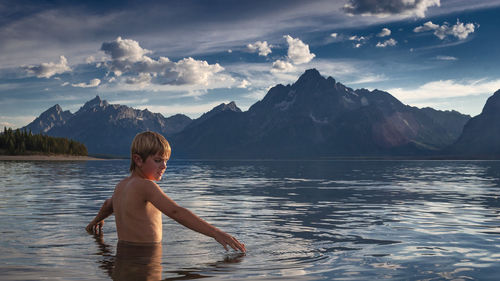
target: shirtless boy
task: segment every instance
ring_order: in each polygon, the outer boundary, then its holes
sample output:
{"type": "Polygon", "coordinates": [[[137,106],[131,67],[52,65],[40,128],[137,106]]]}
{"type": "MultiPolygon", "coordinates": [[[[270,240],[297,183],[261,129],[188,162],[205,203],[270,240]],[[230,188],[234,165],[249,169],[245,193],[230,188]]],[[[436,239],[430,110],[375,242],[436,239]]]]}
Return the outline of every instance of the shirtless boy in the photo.
{"type": "Polygon", "coordinates": [[[131,150],[131,163],[130,167],[131,175],[118,183],[111,198],[107,199],[94,219],[87,225],[86,230],[91,233],[101,234],[105,218],[114,213],[117,232],[119,241],[133,243],[160,243],[162,239],[162,213],[183,225],[193,230],[213,238],[228,251],[228,246],[237,251],[246,252],[245,246],[235,238],[213,226],[197,216],[187,209],[180,206],[167,196],[155,182],[161,180],[162,176],[166,169],[166,163],[170,157],[171,149],[169,144],[163,136],[154,132],[145,132],[137,134],[132,143],[131,150]]]}

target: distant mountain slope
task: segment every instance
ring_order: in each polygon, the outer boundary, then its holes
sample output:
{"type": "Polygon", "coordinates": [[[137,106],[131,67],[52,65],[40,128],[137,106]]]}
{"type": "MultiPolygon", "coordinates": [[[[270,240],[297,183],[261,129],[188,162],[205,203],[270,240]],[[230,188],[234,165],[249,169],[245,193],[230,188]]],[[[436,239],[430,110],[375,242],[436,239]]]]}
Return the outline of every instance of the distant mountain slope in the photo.
{"type": "Polygon", "coordinates": [[[498,90],[488,99],[481,113],[468,121],[463,129],[463,132],[459,138],[446,152],[453,155],[462,155],[467,157],[485,159],[493,158],[498,159],[500,156],[500,90],[498,90]]]}
{"type": "MultiPolygon", "coordinates": [[[[332,77],[324,78],[316,69],[309,69],[292,85],[277,85],[269,90],[265,97],[243,112],[232,102],[218,106],[194,120],[180,114],[165,118],[161,114],[135,109],[122,105],[113,105],[97,97],[86,103],[74,114],[63,110],[57,105],[46,111],[26,127],[34,132],[44,132],[50,135],[70,138],[84,143],[91,154],[105,154],[128,155],[131,141],[138,132],[149,130],[160,132],[172,143],[174,158],[313,158],[383,156],[422,156],[431,155],[456,142],[470,117],[454,111],[440,111],[429,108],[420,109],[406,105],[388,93],[380,90],[352,89],[336,81],[332,77]]],[[[457,154],[464,148],[459,144],[467,139],[465,129],[463,139],[454,148],[457,154]]],[[[496,108],[484,109],[493,117],[496,108]]]]}
{"type": "Polygon", "coordinates": [[[388,93],[382,91],[354,90],[336,82],[332,77],[324,78],[315,68],[307,71],[292,85],[278,85],[272,88],[262,100],[256,103],[246,112],[234,110],[219,112],[192,124],[171,138],[176,152],[180,157],[225,158],[307,158],[349,156],[419,155],[432,153],[449,145],[457,139],[464,124],[471,117],[454,112],[446,112],[429,109],[420,109],[405,105],[388,93]]]}
{"type": "Polygon", "coordinates": [[[122,105],[113,105],[97,96],[89,101],[74,114],[72,114],[67,111],[62,113],[59,106],[54,111],[54,107],[39,115],[41,116],[24,128],[31,129],[34,133],[43,132],[53,136],[58,136],[70,138],[83,143],[87,146],[89,153],[98,154],[128,155],[131,142],[134,136],[141,131],[150,130],[159,132],[167,136],[179,132],[192,121],[189,117],[180,114],[167,118],[158,113],[153,113],[147,110],[138,110],[122,105]],[[57,123],[50,120],[62,120],[57,123]],[[37,124],[43,124],[41,127],[37,124]]]}

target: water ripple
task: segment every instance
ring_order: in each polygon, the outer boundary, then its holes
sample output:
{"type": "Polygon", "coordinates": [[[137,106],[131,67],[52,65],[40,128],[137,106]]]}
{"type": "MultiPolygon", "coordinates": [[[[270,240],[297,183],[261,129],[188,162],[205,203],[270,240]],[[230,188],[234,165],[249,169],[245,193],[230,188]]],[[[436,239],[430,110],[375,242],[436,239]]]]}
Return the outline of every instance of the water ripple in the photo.
{"type": "MultiPolygon", "coordinates": [[[[248,253],[243,255],[225,251],[211,239],[191,231],[165,217],[164,222],[163,253],[160,267],[163,280],[188,279],[210,277],[223,280],[261,279],[314,280],[318,279],[361,280],[370,278],[399,280],[472,279],[492,280],[499,274],[500,250],[500,162],[489,161],[254,161],[171,161],[165,177],[159,184],[170,197],[208,221],[234,235],[247,245],[248,253]]],[[[120,264],[116,256],[116,232],[112,219],[108,220],[103,240],[87,235],[82,229],[97,211],[102,201],[112,194],[114,185],[127,174],[128,161],[51,162],[0,162],[0,224],[6,227],[1,228],[0,257],[2,280],[43,279],[108,280],[120,264]]]]}

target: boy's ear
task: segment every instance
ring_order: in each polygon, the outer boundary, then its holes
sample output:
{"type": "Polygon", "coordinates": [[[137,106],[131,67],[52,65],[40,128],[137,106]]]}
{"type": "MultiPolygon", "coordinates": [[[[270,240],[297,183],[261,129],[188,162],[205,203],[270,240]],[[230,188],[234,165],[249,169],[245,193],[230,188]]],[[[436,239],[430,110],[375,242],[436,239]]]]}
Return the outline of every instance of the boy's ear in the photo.
{"type": "Polygon", "coordinates": [[[140,155],[136,154],[134,154],[133,153],[132,158],[136,166],[141,167],[143,162],[143,161],[140,155]]]}

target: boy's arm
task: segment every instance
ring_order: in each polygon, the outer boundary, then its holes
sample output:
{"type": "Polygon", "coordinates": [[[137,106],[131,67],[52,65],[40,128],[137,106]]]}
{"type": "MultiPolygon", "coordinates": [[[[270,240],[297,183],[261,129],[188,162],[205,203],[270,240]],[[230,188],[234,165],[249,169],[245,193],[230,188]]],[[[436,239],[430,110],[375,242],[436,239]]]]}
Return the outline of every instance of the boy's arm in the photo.
{"type": "Polygon", "coordinates": [[[95,218],[88,224],[86,228],[87,232],[95,234],[102,234],[102,228],[104,223],[104,219],[105,219],[113,213],[113,211],[112,198],[106,199],[99,211],[95,218]]]}
{"type": "Polygon", "coordinates": [[[150,202],[163,213],[186,227],[205,235],[213,238],[223,246],[228,251],[228,245],[235,250],[239,250],[242,252],[246,251],[244,244],[240,243],[237,239],[213,226],[197,216],[187,209],[180,206],[167,196],[160,188],[157,184],[153,183],[146,190],[146,199],[150,202]]]}

